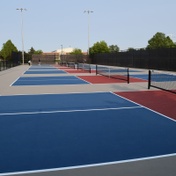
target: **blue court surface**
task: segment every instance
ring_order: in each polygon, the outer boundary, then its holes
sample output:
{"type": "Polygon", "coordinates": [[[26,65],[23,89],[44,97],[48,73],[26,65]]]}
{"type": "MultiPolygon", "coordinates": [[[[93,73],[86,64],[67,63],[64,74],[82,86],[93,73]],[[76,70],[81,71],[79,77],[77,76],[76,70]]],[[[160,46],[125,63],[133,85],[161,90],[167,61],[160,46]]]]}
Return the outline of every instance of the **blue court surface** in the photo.
{"type": "Polygon", "coordinates": [[[43,66],[39,65],[35,65],[34,67],[34,65],[28,68],[30,69],[27,70],[36,70],[49,69],[57,69],[57,68],[47,65],[41,65],[43,66]]]}
{"type": "Polygon", "coordinates": [[[176,80],[176,75],[166,74],[161,73],[157,74],[158,73],[154,73],[150,72],[152,73],[151,76],[151,80],[155,82],[168,82],[166,81],[171,82],[175,82],[176,80]]]}
{"type": "Polygon", "coordinates": [[[56,70],[51,69],[47,70],[48,69],[43,69],[41,70],[29,70],[24,73],[25,74],[65,74],[66,72],[62,70],[60,70],[54,69],[56,70]]]}
{"type": "Polygon", "coordinates": [[[103,92],[101,93],[58,94],[30,95],[6,96],[0,96],[0,102],[1,106],[0,113],[0,137],[1,141],[0,150],[1,154],[0,161],[0,175],[11,173],[23,172],[24,173],[44,171],[55,169],[67,169],[71,167],[77,168],[82,167],[112,163],[118,163],[126,161],[154,157],[158,157],[176,154],[176,123],[172,120],[132,102],[122,98],[110,92],[103,92]]]}
{"type": "MultiPolygon", "coordinates": [[[[172,81],[176,81],[176,75],[167,74],[154,72],[155,73],[151,72],[152,73],[151,76],[151,80],[157,82],[163,82],[172,81]]],[[[148,80],[149,78],[148,79],[148,74],[130,74],[131,77],[136,78],[142,79],[144,80],[148,80]]]]}
{"type": "Polygon", "coordinates": [[[38,65],[34,66],[29,67],[29,69],[23,74],[62,74],[67,73],[65,71],[55,68],[55,67],[43,65],[44,66],[38,65]]]}
{"type": "Polygon", "coordinates": [[[47,76],[48,77],[44,76],[46,77],[20,77],[17,81],[12,84],[12,86],[32,86],[49,85],[65,85],[82,84],[89,84],[89,83],[75,76],[49,76],[51,77],[47,76]]]}
{"type": "Polygon", "coordinates": [[[130,77],[137,78],[145,80],[148,80],[148,75],[146,74],[140,74],[140,75],[138,74],[134,75],[136,74],[132,74],[131,76],[130,74],[130,77]]]}

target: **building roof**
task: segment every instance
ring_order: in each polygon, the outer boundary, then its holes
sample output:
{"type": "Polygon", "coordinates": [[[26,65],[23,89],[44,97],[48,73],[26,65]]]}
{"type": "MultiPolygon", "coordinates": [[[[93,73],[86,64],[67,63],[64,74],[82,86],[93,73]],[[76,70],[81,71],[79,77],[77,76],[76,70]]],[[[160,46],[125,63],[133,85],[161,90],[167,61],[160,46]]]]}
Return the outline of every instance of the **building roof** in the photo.
{"type": "Polygon", "coordinates": [[[73,52],[74,48],[69,47],[71,48],[66,48],[58,49],[52,52],[54,52],[62,54],[67,54],[73,52]]]}

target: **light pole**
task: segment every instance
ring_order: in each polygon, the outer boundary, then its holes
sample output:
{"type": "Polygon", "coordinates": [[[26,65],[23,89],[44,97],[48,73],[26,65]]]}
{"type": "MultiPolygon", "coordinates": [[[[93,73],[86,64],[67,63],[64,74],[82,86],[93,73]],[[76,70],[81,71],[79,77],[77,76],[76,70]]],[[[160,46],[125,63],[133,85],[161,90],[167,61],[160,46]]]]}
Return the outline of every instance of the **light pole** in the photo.
{"type": "Polygon", "coordinates": [[[23,11],[24,11],[28,10],[24,8],[18,8],[15,10],[21,11],[21,31],[22,45],[22,63],[24,66],[24,40],[23,27],[23,11]]]}
{"type": "Polygon", "coordinates": [[[92,13],[93,13],[93,11],[87,10],[86,10],[83,12],[88,14],[88,55],[89,55],[90,41],[90,21],[89,14],[92,13]]]}
{"type": "Polygon", "coordinates": [[[61,55],[63,55],[63,45],[61,45],[61,55]]]}

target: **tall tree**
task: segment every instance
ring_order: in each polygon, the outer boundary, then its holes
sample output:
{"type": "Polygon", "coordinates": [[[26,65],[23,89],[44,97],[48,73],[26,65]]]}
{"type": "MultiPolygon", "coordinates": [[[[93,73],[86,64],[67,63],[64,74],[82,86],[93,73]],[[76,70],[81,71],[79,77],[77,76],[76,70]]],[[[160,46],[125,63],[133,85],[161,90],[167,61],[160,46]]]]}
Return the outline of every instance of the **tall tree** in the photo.
{"type": "Polygon", "coordinates": [[[44,52],[41,50],[36,50],[32,47],[31,47],[28,53],[28,54],[32,56],[34,54],[42,54],[44,52]]]}
{"type": "Polygon", "coordinates": [[[110,50],[106,42],[104,41],[99,41],[101,42],[96,42],[90,49],[90,54],[105,53],[109,53],[110,51],[110,50]]]}
{"type": "Polygon", "coordinates": [[[17,48],[15,46],[12,42],[13,41],[9,40],[5,43],[4,43],[1,51],[1,55],[4,60],[10,60],[11,58],[12,52],[18,52],[17,48]]]}
{"type": "Polygon", "coordinates": [[[158,32],[148,41],[148,45],[147,48],[150,49],[165,48],[171,48],[176,47],[176,44],[171,40],[169,36],[166,36],[164,33],[158,32]]]}
{"type": "Polygon", "coordinates": [[[82,50],[77,48],[76,48],[69,54],[76,55],[81,55],[82,54],[82,50]]]}
{"type": "Polygon", "coordinates": [[[111,53],[114,52],[119,52],[120,50],[120,48],[116,45],[111,45],[110,44],[109,49],[111,53]]]}
{"type": "Polygon", "coordinates": [[[41,50],[37,50],[33,53],[36,54],[42,54],[44,52],[41,50]]]}
{"type": "Polygon", "coordinates": [[[30,55],[34,54],[35,53],[35,49],[32,47],[31,47],[28,53],[30,55]]]}

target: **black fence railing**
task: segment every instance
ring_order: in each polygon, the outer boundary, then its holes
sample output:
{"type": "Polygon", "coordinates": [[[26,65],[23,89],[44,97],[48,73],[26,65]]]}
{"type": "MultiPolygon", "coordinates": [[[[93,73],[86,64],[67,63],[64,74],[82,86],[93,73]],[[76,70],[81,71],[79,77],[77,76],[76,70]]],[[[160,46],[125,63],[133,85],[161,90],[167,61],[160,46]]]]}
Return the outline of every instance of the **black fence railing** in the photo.
{"type": "Polygon", "coordinates": [[[58,58],[59,56],[59,55],[54,53],[52,54],[42,53],[44,54],[33,54],[32,57],[32,64],[39,64],[39,62],[42,64],[54,64],[58,58]]]}
{"type": "Polygon", "coordinates": [[[155,49],[137,50],[125,52],[112,53],[108,53],[96,54],[91,56],[91,63],[94,64],[102,65],[117,66],[126,67],[137,68],[152,69],[163,70],[172,71],[176,71],[176,48],[168,48],[164,49],[155,49]]]}
{"type": "Polygon", "coordinates": [[[64,64],[69,62],[82,63],[90,63],[90,61],[88,55],[81,55],[83,54],[77,55],[73,55],[69,54],[71,55],[61,55],[60,59],[61,57],[60,63],[61,65],[65,65],[64,64]]]}
{"type": "Polygon", "coordinates": [[[13,67],[20,65],[20,63],[19,62],[5,61],[0,61],[0,71],[6,70],[13,67]]]}

